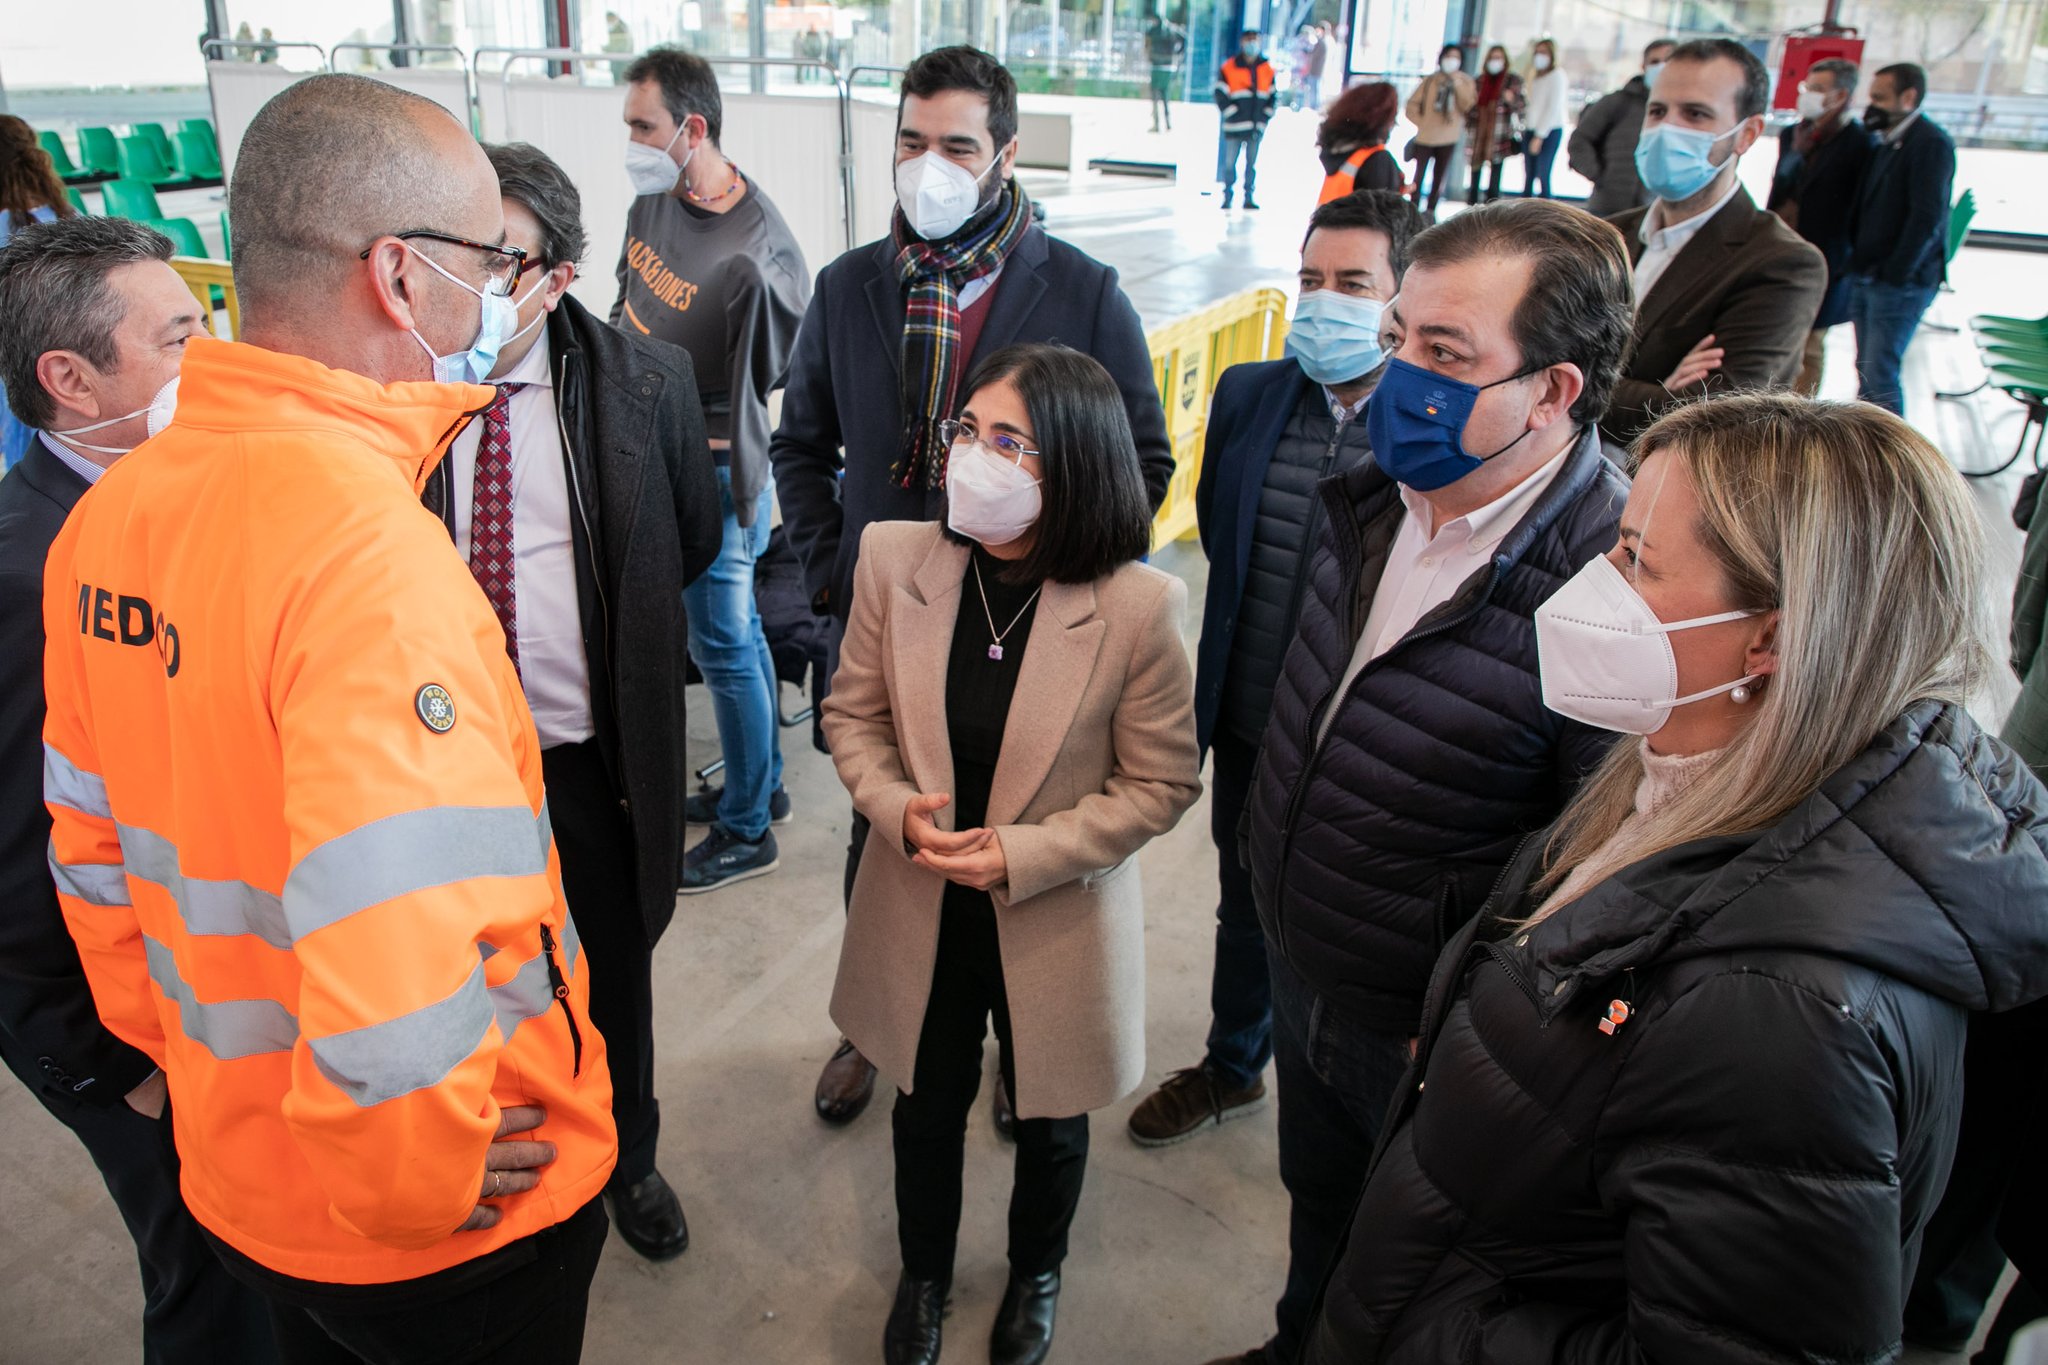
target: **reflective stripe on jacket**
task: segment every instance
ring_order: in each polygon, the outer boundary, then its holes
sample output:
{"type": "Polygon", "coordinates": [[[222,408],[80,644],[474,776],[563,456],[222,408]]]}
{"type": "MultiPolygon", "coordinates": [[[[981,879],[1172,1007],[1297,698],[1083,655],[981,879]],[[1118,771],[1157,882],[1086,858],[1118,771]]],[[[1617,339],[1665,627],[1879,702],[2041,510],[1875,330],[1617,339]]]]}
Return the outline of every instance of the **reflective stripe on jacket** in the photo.
{"type": "Polygon", "coordinates": [[[345,1284],[407,1280],[464,1262],[561,1221],[602,1191],[617,1152],[604,1047],[588,1018],[586,978],[550,835],[536,735],[494,614],[417,491],[467,415],[489,404],[488,387],[376,383],[296,357],[203,338],[189,343],[174,424],[112,470],[82,502],[53,547],[45,580],[47,652],[46,798],[54,819],[50,859],[65,913],[107,1026],[160,1062],[168,1076],[187,1204],[207,1228],[258,1263],[288,1276],[345,1284]],[[502,1199],[495,1228],[456,1234],[477,1200],[500,1109],[521,1103],[548,1111],[538,1136],[559,1148],[533,1192],[502,1199]]]}
{"type": "Polygon", "coordinates": [[[1247,134],[1264,126],[1271,117],[1276,99],[1274,70],[1269,60],[1262,56],[1248,66],[1241,56],[1233,55],[1222,63],[1213,91],[1216,103],[1222,112],[1221,130],[1226,134],[1247,134]]]}
{"type": "Polygon", "coordinates": [[[1357,175],[1368,160],[1385,149],[1385,143],[1360,148],[1353,152],[1337,170],[1326,177],[1318,201],[1318,207],[1355,192],[1357,175]]]}

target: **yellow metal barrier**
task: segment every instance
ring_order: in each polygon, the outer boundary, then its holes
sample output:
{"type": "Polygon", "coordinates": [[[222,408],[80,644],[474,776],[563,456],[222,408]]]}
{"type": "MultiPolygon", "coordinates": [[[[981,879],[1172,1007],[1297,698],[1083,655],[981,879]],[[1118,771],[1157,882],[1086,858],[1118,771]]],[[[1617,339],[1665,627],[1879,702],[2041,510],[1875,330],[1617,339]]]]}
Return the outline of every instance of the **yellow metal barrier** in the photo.
{"type": "Polygon", "coordinates": [[[1195,499],[1211,397],[1223,369],[1241,363],[1280,358],[1287,329],[1288,295],[1274,288],[1248,290],[1150,333],[1147,339],[1155,370],[1155,380],[1164,405],[1169,442],[1175,458],[1175,469],[1166,498],[1155,519],[1151,544],[1155,550],[1197,530],[1195,499]]]}
{"type": "Polygon", "coordinates": [[[239,303],[234,286],[231,266],[225,262],[185,256],[173,256],[170,263],[199,303],[209,330],[226,339],[237,339],[240,334],[239,303]],[[220,332],[215,316],[215,309],[224,307],[227,315],[228,332],[220,332]]]}

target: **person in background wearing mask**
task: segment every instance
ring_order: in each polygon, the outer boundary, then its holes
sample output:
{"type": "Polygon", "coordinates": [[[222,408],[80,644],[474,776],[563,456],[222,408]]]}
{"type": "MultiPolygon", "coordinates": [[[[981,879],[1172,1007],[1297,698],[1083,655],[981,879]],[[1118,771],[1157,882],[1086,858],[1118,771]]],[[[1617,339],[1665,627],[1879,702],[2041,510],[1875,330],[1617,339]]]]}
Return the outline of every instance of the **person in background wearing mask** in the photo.
{"type": "Polygon", "coordinates": [[[1972,1013],[2011,1011],[2048,996],[2048,790],[1967,712],[1990,667],[1983,525],[1971,496],[1940,452],[1896,418],[1872,408],[1753,393],[1686,406],[1647,431],[1617,543],[1537,609],[1542,697],[1560,713],[1625,736],[1551,829],[1524,846],[1480,911],[1438,957],[1418,1050],[1303,1358],[1307,1364],[1897,1360],[1903,1296],[1956,1147],[1972,1013]]]}
{"type": "Polygon", "coordinates": [[[778,715],[779,684],[755,599],[755,564],[768,543],[773,513],[768,454],[770,393],[782,384],[809,292],[809,273],[795,238],[775,205],[721,151],[722,103],[716,76],[703,58],[668,45],[645,52],[627,69],[626,168],[636,193],[617,270],[619,290],[609,321],[629,332],[679,346],[691,355],[717,471],[724,544],[714,564],[684,591],[690,652],[710,690],[725,767],[723,787],[687,798],[686,819],[709,830],[684,857],[679,890],[694,895],[774,871],[780,854],[770,826],[793,818],[783,781],[778,715]]]}
{"type": "Polygon", "coordinates": [[[98,1014],[77,947],[67,931],[47,857],[52,820],[44,802],[43,574],[48,551],[68,513],[108,466],[170,420],[185,342],[205,329],[196,299],[167,264],[174,247],[168,238],[131,219],[80,216],[22,227],[0,256],[0,375],[17,416],[40,436],[0,485],[0,906],[0,1060],[88,1150],[136,1243],[144,1297],[142,1334],[146,1359],[170,1365],[277,1359],[263,1300],[228,1275],[181,1198],[163,1073],[148,1055],[107,1028],[98,1014]]]}
{"type": "Polygon", "coordinates": [[[1799,373],[1804,350],[1827,289],[1827,259],[1776,216],[1759,211],[1737,174],[1739,158],[1761,138],[1769,95],[1769,73],[1749,49],[1729,39],[1705,39],[1674,48],[1650,95],[1635,158],[1639,179],[1655,197],[1650,207],[1617,214],[1611,221],[1624,235],[1633,265],[1637,303],[1634,346],[1600,427],[1609,440],[1624,447],[1668,409],[1709,393],[1790,385],[1799,373]]]}
{"type": "Polygon", "coordinates": [[[1437,70],[1424,79],[1409,96],[1405,109],[1407,119],[1418,129],[1406,148],[1406,159],[1414,164],[1414,204],[1433,220],[1457,146],[1464,133],[1466,120],[1478,102],[1477,87],[1472,78],[1463,72],[1464,54],[1458,44],[1445,44],[1440,52],[1437,70]],[[1428,184],[1425,204],[1425,177],[1428,184]]]}
{"type": "Polygon", "coordinates": [[[1605,217],[1647,205],[1652,197],[1637,177],[1634,154],[1645,116],[1648,95],[1672,50],[1677,46],[1676,40],[1666,38],[1653,41],[1643,51],[1643,73],[1588,106],[1578,121],[1568,143],[1569,167],[1594,185],[1584,204],[1586,211],[1605,217]]]}
{"type": "Polygon", "coordinates": [[[1142,1146],[1163,1147],[1265,1107],[1264,1070],[1272,1054],[1272,1000],[1264,941],[1237,832],[1281,663],[1293,635],[1304,586],[1303,561],[1320,539],[1325,514],[1316,487],[1372,458],[1362,413],[1384,369],[1384,308],[1397,292],[1420,216],[1398,192],[1376,189],[1333,200],[1314,211],[1302,249],[1299,300],[1283,359],[1237,365],[1222,372],[1211,406],[1195,503],[1203,544],[1210,561],[1196,674],[1196,726],[1201,749],[1214,752],[1210,829],[1218,854],[1220,888],[1206,1053],[1197,1066],[1172,1072],[1129,1118],[1130,1135],[1142,1146]]]}
{"type": "Polygon", "coordinates": [[[961,1213],[965,1123],[982,1076],[984,1027],[992,1015],[1003,1075],[1016,1104],[1017,1155],[1008,1222],[1010,1275],[990,1340],[991,1365],[1038,1365],[1050,1349],[1069,1229],[1083,1189],[1090,1112],[1129,1092],[1144,1076],[1144,896],[1135,857],[1148,841],[1169,831],[1200,793],[1190,673],[1180,634],[1185,585],[1142,562],[1151,519],[1122,394],[1108,371],[1084,354],[1045,344],[999,350],[969,376],[960,415],[939,432],[951,451],[945,523],[887,523],[865,531],[853,606],[823,721],[838,774],[867,821],[869,845],[855,879],[832,1005],[833,1018],[899,1090],[892,1117],[898,1240],[903,1268],[882,1344],[885,1365],[931,1365],[938,1360],[961,1213]]]}
{"type": "Polygon", "coordinates": [[[1525,177],[1524,196],[1551,197],[1553,165],[1562,142],[1566,115],[1568,81],[1558,68],[1554,41],[1546,37],[1534,44],[1526,90],[1524,167],[1525,177]]]}
{"type": "Polygon", "coordinates": [[[1255,198],[1256,162],[1265,127],[1272,116],[1277,100],[1274,68],[1261,49],[1259,30],[1247,28],[1241,35],[1238,51],[1222,63],[1212,93],[1221,115],[1217,179],[1222,187],[1222,208],[1232,208],[1240,157],[1243,163],[1245,210],[1258,210],[1255,198]]]}
{"type": "Polygon", "coordinates": [[[1856,201],[1850,260],[1850,316],[1856,333],[1859,398],[1903,414],[1904,399],[1899,377],[1903,355],[1946,273],[1948,226],[1956,159],[1952,137],[1921,112],[1927,91],[1927,74],[1919,65],[1904,63],[1883,68],[1873,76],[1864,122],[1879,137],[1856,201]]]}
{"type": "Polygon", "coordinates": [[[1290,1262],[1272,1340],[1236,1361],[1269,1365],[1296,1360],[1316,1295],[1344,1232],[1422,1015],[1424,988],[1437,947],[1475,910],[1522,838],[1550,822],[1610,737],[1544,709],[1536,693],[1535,604],[1612,542],[1627,483],[1605,458],[1593,424],[1620,372],[1633,302],[1624,247],[1612,227],[1555,201],[1515,199],[1464,211],[1414,238],[1400,292],[1388,310],[1393,352],[1364,412],[1373,458],[1317,488],[1326,522],[1307,562],[1298,625],[1281,669],[1247,804],[1248,860],[1272,980],[1281,1177],[1291,1199],[1290,1262]]]}
{"type": "Polygon", "coordinates": [[[498,397],[455,441],[425,487],[424,500],[442,519],[497,615],[535,722],[563,882],[595,973],[590,1015],[607,1041],[620,1154],[607,1191],[616,1230],[636,1252],[655,1261],[681,1255],[689,1241],[679,1198],[654,1165],[660,1116],[653,1090],[652,951],[674,912],[683,827],[685,647],[677,598],[721,553],[720,499],[689,357],[673,346],[607,326],[568,294],[586,245],[577,190],[553,161],[530,145],[486,147],[501,187],[508,245],[526,252],[512,298],[519,316],[489,375],[498,397]]]}
{"type": "Polygon", "coordinates": [[[1398,92],[1390,82],[1358,84],[1340,95],[1331,105],[1318,131],[1318,152],[1326,176],[1318,200],[1319,206],[1364,190],[1403,190],[1402,166],[1386,145],[1399,109],[1398,92]]]}
{"type": "Polygon", "coordinates": [[[1145,42],[1150,71],[1149,97],[1153,132],[1171,131],[1171,104],[1173,100],[1173,84],[1180,71],[1187,45],[1185,28],[1168,20],[1156,5],[1145,29],[1145,42]]]}
{"type": "Polygon", "coordinates": [[[510,290],[523,254],[507,246],[497,176],[467,128],[435,103],[371,78],[321,73],[268,100],[244,132],[229,199],[244,341],[187,343],[175,416],[142,458],[117,461],[75,511],[52,546],[43,600],[48,637],[45,790],[58,895],[103,1021],[165,1071],[187,1203],[230,1272],[266,1297],[283,1359],[575,1361],[606,1223],[601,1197],[616,1156],[605,1045],[588,1014],[589,974],[560,884],[534,728],[499,619],[418,495],[450,441],[497,396],[480,382],[516,326],[510,290]]]}
{"type": "MultiPolygon", "coordinates": [[[[1013,343],[1058,341],[1092,356],[1108,370],[1121,393],[1151,509],[1163,501],[1175,466],[1143,330],[1113,270],[1049,235],[1032,221],[1029,200],[1011,175],[1017,149],[1017,91],[1010,73],[991,56],[968,46],[926,52],[906,69],[899,108],[896,160],[897,207],[889,236],[849,251],[824,269],[798,338],[772,455],[785,526],[800,560],[814,611],[846,621],[863,531],[875,521],[934,521],[946,514],[944,483],[952,447],[939,438],[939,424],[957,417],[961,378],[982,360],[1013,343]]],[[[873,1090],[875,1069],[843,1038],[821,1075],[814,1100],[819,1118],[846,1123],[863,1111],[873,1090]]],[[[867,816],[855,807],[847,864],[848,896],[867,841],[867,816]]],[[[1009,1110],[999,1087],[995,1102],[998,1128],[1006,1127],[1009,1110]]]]}
{"type": "Polygon", "coordinates": [[[1468,145],[1471,185],[1467,203],[1480,204],[1482,171],[1491,170],[1491,179],[1484,202],[1493,202],[1499,198],[1502,172],[1506,160],[1520,147],[1521,119],[1526,100],[1521,77],[1510,70],[1506,48],[1496,45],[1488,49],[1476,85],[1477,102],[1467,119],[1468,145]]]}
{"type": "Polygon", "coordinates": [[[1822,377],[1827,329],[1849,319],[1850,284],[1847,269],[1855,224],[1855,205],[1874,139],[1850,110],[1859,75],[1856,65],[1843,59],[1826,59],[1814,64],[1800,84],[1797,96],[1798,122],[1781,132],[1779,158],[1766,206],[1823,254],[1828,266],[1827,289],[1804,348],[1795,388],[1808,396],[1818,393],[1822,377]]]}

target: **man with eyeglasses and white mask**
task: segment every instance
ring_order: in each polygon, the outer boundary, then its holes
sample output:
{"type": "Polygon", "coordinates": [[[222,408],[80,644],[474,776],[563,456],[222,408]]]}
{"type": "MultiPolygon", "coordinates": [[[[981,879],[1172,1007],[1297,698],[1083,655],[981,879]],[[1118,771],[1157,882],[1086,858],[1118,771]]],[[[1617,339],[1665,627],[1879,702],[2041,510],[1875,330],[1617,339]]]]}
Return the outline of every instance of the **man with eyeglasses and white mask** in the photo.
{"type": "Polygon", "coordinates": [[[1790,385],[1797,377],[1827,286],[1827,259],[1775,215],[1760,211],[1737,176],[1738,161],[1763,135],[1770,77],[1760,60],[1743,45],[1726,39],[1702,39],[1675,47],[1650,91],[1634,159],[1639,178],[1654,198],[1648,206],[1611,217],[1629,247],[1637,302],[1634,346],[1600,428],[1609,441],[1623,447],[1671,407],[1709,394],[1790,385]]]}
{"type": "Polygon", "coordinates": [[[49,866],[102,1021],[165,1072],[185,1201],[229,1273],[264,1297],[284,1360],[486,1360],[568,1365],[579,1356],[589,1286],[607,1233],[603,1193],[616,1155],[606,1048],[589,1012],[590,972],[561,886],[534,727],[499,618],[418,495],[450,444],[497,396],[481,382],[518,324],[510,290],[524,253],[507,245],[497,177],[468,129],[437,104],[367,77],[321,73],[277,93],[247,126],[229,195],[242,339],[188,341],[174,416],[141,457],[119,460],[81,501],[52,545],[45,580],[49,866]]]}
{"type": "Polygon", "coordinates": [[[626,68],[626,168],[637,197],[629,210],[611,322],[629,333],[672,343],[691,354],[718,477],[724,526],[722,553],[684,593],[690,651],[711,693],[725,768],[722,788],[688,798],[685,815],[708,832],[684,857],[679,890],[694,895],[774,871],[780,855],[770,826],[791,819],[778,734],[778,681],[754,594],[755,564],[767,545],[772,520],[768,405],[771,391],[781,386],[809,294],[809,271],[789,226],[759,186],[724,156],[722,102],[716,75],[703,58],[665,45],[645,52],[626,68]]]}
{"type": "Polygon", "coordinates": [[[674,913],[683,834],[685,639],[675,604],[722,551],[719,493],[688,353],[605,324],[569,294],[586,245],[577,190],[555,162],[529,144],[486,147],[502,193],[508,244],[527,253],[512,296],[517,321],[488,378],[498,395],[487,411],[460,434],[424,490],[498,615],[536,726],[564,884],[595,972],[591,1017],[607,1041],[621,1154],[607,1193],[621,1239],[649,1260],[667,1260],[687,1250],[688,1228],[678,1196],[655,1166],[660,1114],[653,1090],[652,950],[674,913]]]}
{"type": "MultiPolygon", "coordinates": [[[[848,252],[822,270],[792,358],[782,417],[771,447],[777,491],[814,611],[846,622],[862,530],[877,520],[936,520],[944,514],[947,449],[938,424],[959,417],[960,385],[976,360],[1014,343],[1055,341],[1092,356],[1110,372],[1125,400],[1151,504],[1163,502],[1174,464],[1142,327],[1113,270],[1047,234],[1034,220],[1030,202],[1011,174],[1017,151],[1017,98],[1013,77],[995,58],[969,46],[928,51],[907,68],[902,83],[895,170],[897,207],[890,236],[848,252]]],[[[873,1091],[875,1068],[843,1039],[818,1083],[814,1107],[826,1123],[847,1123],[864,1109],[873,1091]]],[[[848,894],[866,834],[866,821],[855,813],[848,857],[848,894]]],[[[1007,1102],[997,1089],[998,1127],[1007,1125],[1007,1102]]]]}

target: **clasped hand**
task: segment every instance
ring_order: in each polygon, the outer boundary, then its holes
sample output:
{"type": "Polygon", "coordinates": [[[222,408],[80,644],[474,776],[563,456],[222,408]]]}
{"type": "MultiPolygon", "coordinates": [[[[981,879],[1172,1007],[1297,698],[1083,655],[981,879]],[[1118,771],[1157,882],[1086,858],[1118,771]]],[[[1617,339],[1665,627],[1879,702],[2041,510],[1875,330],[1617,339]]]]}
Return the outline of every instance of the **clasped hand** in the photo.
{"type": "Polygon", "coordinates": [[[912,852],[912,861],[961,885],[984,892],[1007,879],[1007,865],[1002,845],[994,829],[985,827],[951,832],[939,828],[930,817],[950,802],[950,795],[941,793],[913,795],[904,811],[902,838],[912,852]]]}

